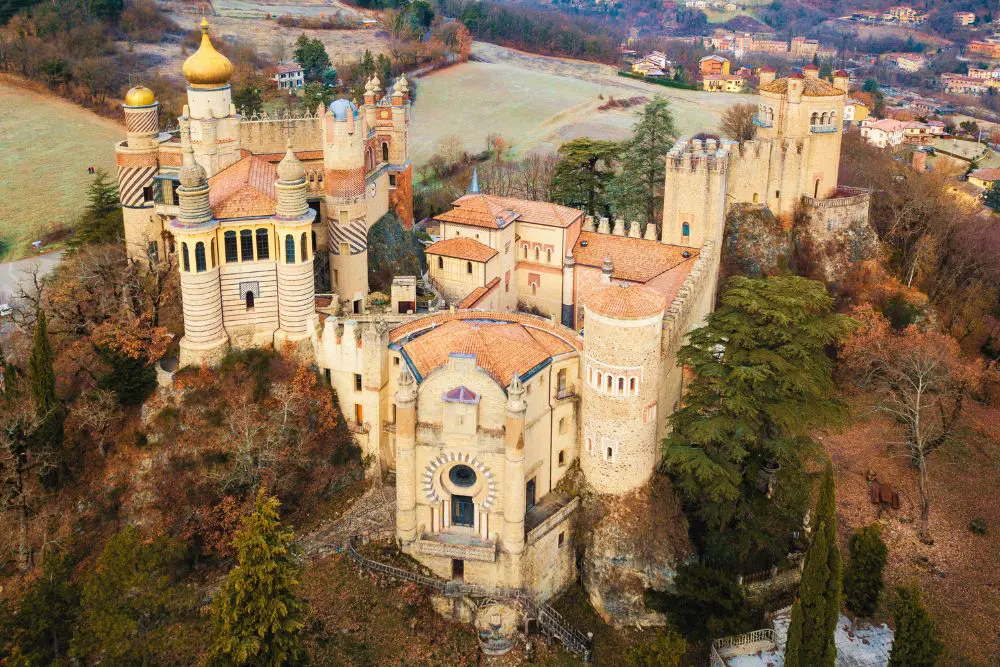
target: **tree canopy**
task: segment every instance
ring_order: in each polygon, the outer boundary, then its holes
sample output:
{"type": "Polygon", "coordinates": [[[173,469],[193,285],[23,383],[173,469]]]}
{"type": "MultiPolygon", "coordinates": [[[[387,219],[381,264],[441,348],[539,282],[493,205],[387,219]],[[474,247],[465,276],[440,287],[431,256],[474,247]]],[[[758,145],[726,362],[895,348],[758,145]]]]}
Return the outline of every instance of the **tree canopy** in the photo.
{"type": "Polygon", "coordinates": [[[883,571],[887,561],[888,550],[881,536],[881,528],[877,523],[859,528],[853,533],[849,541],[850,560],[844,572],[843,583],[843,593],[847,609],[856,615],[863,617],[870,617],[875,613],[883,586],[883,571]]]}
{"type": "Polygon", "coordinates": [[[620,156],[621,167],[609,187],[609,198],[618,218],[624,218],[629,222],[636,221],[644,224],[657,223],[662,202],[661,192],[665,178],[665,156],[676,140],[677,132],[669,103],[664,97],[657,96],[638,113],[639,118],[633,127],[633,135],[623,146],[620,156]]]}
{"type": "Polygon", "coordinates": [[[589,216],[607,214],[607,187],[614,175],[615,166],[621,148],[617,142],[584,138],[579,138],[564,143],[558,150],[558,159],[552,173],[551,190],[553,201],[567,205],[583,208],[589,216]]]}

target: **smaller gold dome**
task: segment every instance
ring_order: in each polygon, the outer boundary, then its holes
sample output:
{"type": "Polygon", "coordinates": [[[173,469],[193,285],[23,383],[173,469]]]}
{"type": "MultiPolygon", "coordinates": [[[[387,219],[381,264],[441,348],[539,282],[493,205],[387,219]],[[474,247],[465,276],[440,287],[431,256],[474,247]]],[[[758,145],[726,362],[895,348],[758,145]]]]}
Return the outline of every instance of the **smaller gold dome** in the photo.
{"type": "Polygon", "coordinates": [[[155,94],[149,88],[140,85],[132,88],[128,91],[125,97],[125,106],[138,107],[151,105],[156,101],[155,94]]]}
{"type": "Polygon", "coordinates": [[[199,49],[184,62],[182,69],[183,74],[191,86],[195,88],[209,88],[227,85],[234,69],[229,59],[215,49],[209,37],[209,22],[203,17],[200,26],[202,33],[202,39],[199,49]]]}

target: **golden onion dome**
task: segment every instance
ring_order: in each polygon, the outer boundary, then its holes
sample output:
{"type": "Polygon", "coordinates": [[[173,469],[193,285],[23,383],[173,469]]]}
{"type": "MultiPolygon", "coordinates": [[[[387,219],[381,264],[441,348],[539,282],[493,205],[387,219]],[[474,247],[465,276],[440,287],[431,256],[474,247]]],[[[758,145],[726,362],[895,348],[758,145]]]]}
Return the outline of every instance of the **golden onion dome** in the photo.
{"type": "Polygon", "coordinates": [[[132,88],[128,91],[125,97],[125,106],[135,107],[139,107],[151,105],[156,101],[155,95],[152,90],[144,86],[139,85],[132,88]]]}
{"type": "Polygon", "coordinates": [[[184,62],[182,72],[191,86],[197,88],[209,88],[227,85],[233,70],[233,66],[229,59],[215,49],[209,37],[209,22],[203,17],[200,26],[202,33],[202,39],[199,49],[184,62]]]}

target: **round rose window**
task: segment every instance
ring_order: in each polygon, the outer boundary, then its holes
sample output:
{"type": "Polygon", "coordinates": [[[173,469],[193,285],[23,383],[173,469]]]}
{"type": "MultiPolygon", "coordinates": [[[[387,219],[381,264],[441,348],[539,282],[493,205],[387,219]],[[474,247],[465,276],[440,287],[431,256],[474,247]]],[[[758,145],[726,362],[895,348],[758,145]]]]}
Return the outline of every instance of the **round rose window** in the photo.
{"type": "Polygon", "coordinates": [[[460,487],[471,487],[476,483],[477,477],[475,471],[469,466],[460,464],[451,468],[449,472],[449,478],[452,483],[460,487]]]}

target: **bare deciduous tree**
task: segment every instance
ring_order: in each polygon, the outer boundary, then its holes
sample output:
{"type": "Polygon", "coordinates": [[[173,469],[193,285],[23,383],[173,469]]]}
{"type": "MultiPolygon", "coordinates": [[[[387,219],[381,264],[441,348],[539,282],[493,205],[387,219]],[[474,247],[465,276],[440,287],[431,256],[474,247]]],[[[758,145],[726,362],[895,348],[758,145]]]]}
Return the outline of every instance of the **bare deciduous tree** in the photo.
{"type": "Polygon", "coordinates": [[[741,143],[753,139],[756,135],[757,126],[752,122],[757,109],[753,104],[740,104],[732,105],[723,113],[720,123],[720,130],[726,137],[741,143]]]}

